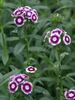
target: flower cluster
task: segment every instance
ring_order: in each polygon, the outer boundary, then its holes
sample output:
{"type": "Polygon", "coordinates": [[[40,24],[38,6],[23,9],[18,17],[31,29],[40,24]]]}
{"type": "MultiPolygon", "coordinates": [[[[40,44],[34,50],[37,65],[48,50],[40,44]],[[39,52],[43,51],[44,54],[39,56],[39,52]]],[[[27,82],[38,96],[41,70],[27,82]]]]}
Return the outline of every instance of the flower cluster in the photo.
{"type": "Polygon", "coordinates": [[[26,21],[29,20],[33,22],[33,23],[37,23],[38,19],[38,14],[36,10],[31,8],[32,7],[26,6],[24,7],[20,7],[16,9],[16,10],[12,12],[11,16],[14,17],[14,23],[19,27],[23,26],[26,21]]]}
{"type": "Polygon", "coordinates": [[[65,45],[69,45],[71,42],[71,38],[67,33],[66,31],[65,33],[65,31],[58,28],[54,29],[52,31],[48,31],[46,34],[45,38],[47,38],[48,37],[49,43],[50,44],[54,46],[55,46],[61,43],[61,35],[63,35],[63,41],[65,45]],[[48,35],[49,35],[50,36],[48,36],[48,35]]]}
{"type": "Polygon", "coordinates": [[[75,90],[71,89],[66,91],[65,91],[64,95],[67,100],[74,100],[75,98],[75,90]]]}
{"type": "MultiPolygon", "coordinates": [[[[18,89],[20,87],[22,92],[27,95],[31,93],[33,89],[33,87],[32,83],[28,81],[29,77],[28,75],[24,74],[16,74],[18,75],[14,75],[10,76],[10,79],[8,83],[8,89],[10,93],[15,93],[18,89]]],[[[35,73],[35,71],[38,69],[36,67],[30,66],[26,68],[26,72],[35,73]]]]}

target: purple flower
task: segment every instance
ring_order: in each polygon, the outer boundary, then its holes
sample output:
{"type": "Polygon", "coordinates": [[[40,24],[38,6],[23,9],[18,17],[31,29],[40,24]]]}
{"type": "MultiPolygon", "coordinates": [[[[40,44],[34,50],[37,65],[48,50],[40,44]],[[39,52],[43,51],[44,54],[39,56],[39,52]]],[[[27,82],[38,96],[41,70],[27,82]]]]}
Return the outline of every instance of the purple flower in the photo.
{"type": "Polygon", "coordinates": [[[70,89],[72,90],[65,91],[64,95],[66,99],[70,100],[74,100],[75,98],[75,90],[70,89]]]}
{"type": "Polygon", "coordinates": [[[17,8],[11,15],[12,17],[16,17],[20,16],[24,14],[23,12],[24,8],[22,6],[21,8],[17,8]]]}
{"type": "Polygon", "coordinates": [[[11,16],[14,17],[14,23],[19,27],[23,26],[25,21],[27,20],[27,19],[32,21],[33,23],[37,23],[38,19],[38,14],[36,10],[31,8],[32,7],[26,6],[24,7],[20,7],[16,9],[16,10],[12,12],[11,16]]]}
{"type": "Polygon", "coordinates": [[[19,84],[21,84],[24,80],[29,79],[29,76],[25,74],[20,74],[16,76],[14,80],[19,84]]]}
{"type": "Polygon", "coordinates": [[[71,37],[69,35],[65,34],[63,37],[63,41],[65,45],[69,45],[71,42],[71,37]]]}
{"type": "Polygon", "coordinates": [[[27,6],[25,6],[24,9],[24,14],[25,18],[30,19],[31,17],[31,11],[32,11],[31,7],[27,6]]]}
{"type": "Polygon", "coordinates": [[[26,11],[28,11],[32,9],[31,7],[27,6],[25,6],[24,9],[26,11]]]}
{"type": "Polygon", "coordinates": [[[26,20],[25,20],[23,16],[19,16],[16,18],[14,18],[14,23],[19,27],[23,26],[26,20]]]}
{"type": "Polygon", "coordinates": [[[27,94],[27,95],[31,93],[33,89],[33,86],[31,82],[26,81],[22,84],[21,85],[21,89],[23,93],[27,94]]]}
{"type": "Polygon", "coordinates": [[[26,68],[26,72],[33,73],[35,73],[37,70],[37,68],[32,66],[29,66],[26,68]]]}
{"type": "Polygon", "coordinates": [[[58,45],[58,43],[59,45],[61,41],[60,36],[59,36],[55,34],[49,37],[49,43],[54,46],[58,45]]]}
{"type": "Polygon", "coordinates": [[[30,10],[28,11],[26,11],[26,18],[31,19],[32,15],[32,11],[30,10]]]}
{"type": "Polygon", "coordinates": [[[18,84],[14,81],[9,81],[8,85],[8,89],[10,93],[15,93],[18,89],[18,84]]]}
{"type": "Polygon", "coordinates": [[[31,21],[35,23],[37,23],[38,19],[38,16],[33,10],[32,14],[31,21]]]}
{"type": "Polygon", "coordinates": [[[51,35],[55,34],[60,36],[63,32],[64,31],[58,28],[55,28],[57,29],[53,29],[51,32],[51,35]]]}

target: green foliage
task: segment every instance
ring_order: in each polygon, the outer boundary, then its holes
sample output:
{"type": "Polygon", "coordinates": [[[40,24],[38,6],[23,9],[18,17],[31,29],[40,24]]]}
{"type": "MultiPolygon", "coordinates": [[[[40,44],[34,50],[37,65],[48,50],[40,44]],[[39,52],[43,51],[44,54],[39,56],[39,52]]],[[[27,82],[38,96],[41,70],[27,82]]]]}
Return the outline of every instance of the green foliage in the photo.
{"type": "Polygon", "coordinates": [[[71,89],[71,88],[75,89],[75,0],[0,0],[0,100],[66,100],[64,97],[64,91],[67,89],[71,89]],[[25,94],[20,93],[12,94],[14,95],[9,94],[7,87],[8,82],[11,75],[16,74],[22,72],[24,68],[28,66],[29,65],[34,65],[38,69],[36,73],[33,75],[31,75],[31,79],[34,86],[33,85],[34,88],[32,94],[26,96],[25,94]],[[20,7],[21,6],[30,6],[38,11],[39,15],[39,19],[37,24],[34,24],[30,22],[25,23],[24,27],[19,28],[13,24],[13,20],[11,16],[12,11],[18,7],[20,7]],[[72,42],[70,46],[66,46],[62,44],[56,47],[52,47],[52,46],[44,42],[45,31],[46,32],[52,29],[57,28],[57,27],[61,28],[68,32],[72,39],[72,42]]]}

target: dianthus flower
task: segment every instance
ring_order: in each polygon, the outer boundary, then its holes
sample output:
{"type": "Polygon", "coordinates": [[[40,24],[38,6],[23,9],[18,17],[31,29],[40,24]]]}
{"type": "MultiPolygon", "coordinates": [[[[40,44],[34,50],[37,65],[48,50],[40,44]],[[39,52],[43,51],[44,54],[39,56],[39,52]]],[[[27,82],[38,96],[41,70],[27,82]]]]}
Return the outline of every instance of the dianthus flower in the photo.
{"type": "Polygon", "coordinates": [[[37,23],[38,21],[38,14],[36,10],[31,8],[32,7],[26,6],[24,7],[19,7],[15,10],[12,12],[11,16],[14,17],[14,23],[15,23],[17,27],[19,27],[23,26],[26,21],[29,20],[34,23],[37,23]]]}

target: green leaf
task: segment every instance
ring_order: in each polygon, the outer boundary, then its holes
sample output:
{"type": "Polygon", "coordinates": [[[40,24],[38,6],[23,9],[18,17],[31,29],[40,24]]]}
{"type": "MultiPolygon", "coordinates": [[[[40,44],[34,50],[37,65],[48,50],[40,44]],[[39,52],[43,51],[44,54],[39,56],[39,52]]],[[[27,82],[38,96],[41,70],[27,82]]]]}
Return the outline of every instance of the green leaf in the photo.
{"type": "Polygon", "coordinates": [[[23,50],[25,46],[23,43],[20,43],[16,44],[16,45],[14,49],[14,55],[19,55],[23,50]]]}
{"type": "Polygon", "coordinates": [[[8,96],[0,95],[0,100],[9,100],[9,97],[8,96]]]}
{"type": "Polygon", "coordinates": [[[8,49],[6,48],[4,48],[2,54],[2,60],[4,65],[6,65],[8,61],[9,57],[8,53],[8,49]]]}
{"type": "Polygon", "coordinates": [[[68,76],[75,76],[75,72],[73,72],[68,74],[66,75],[68,76]]]}
{"type": "Polygon", "coordinates": [[[3,75],[0,73],[0,77],[1,79],[3,75]]]}
{"type": "Polygon", "coordinates": [[[0,45],[3,46],[3,37],[1,32],[0,35],[0,45]]]}
{"type": "Polygon", "coordinates": [[[7,41],[9,41],[10,42],[19,40],[19,37],[7,37],[7,41]]]}
{"type": "Polygon", "coordinates": [[[25,100],[33,100],[32,96],[28,95],[26,97],[25,95],[25,100]]]}
{"type": "Polygon", "coordinates": [[[41,93],[45,95],[50,96],[50,93],[48,92],[49,91],[44,88],[39,86],[35,86],[34,91],[37,93],[41,93]]]}
{"type": "Polygon", "coordinates": [[[34,52],[46,52],[46,49],[42,47],[38,47],[34,46],[36,47],[29,47],[29,51],[34,52]]]}
{"type": "Polygon", "coordinates": [[[33,35],[40,31],[42,27],[43,28],[44,27],[48,20],[48,19],[43,18],[40,20],[39,21],[36,27],[32,33],[33,33],[33,35]]]}
{"type": "Polygon", "coordinates": [[[42,77],[40,78],[39,79],[39,80],[49,82],[54,82],[54,79],[50,77],[42,77]]]}
{"type": "Polygon", "coordinates": [[[69,70],[74,69],[68,65],[61,65],[61,69],[64,70],[69,70]]]}
{"type": "Polygon", "coordinates": [[[39,10],[39,9],[48,10],[49,9],[48,6],[38,5],[37,6],[33,6],[33,8],[39,10]]]}
{"type": "Polygon", "coordinates": [[[62,61],[63,60],[65,56],[69,55],[69,53],[68,52],[64,52],[60,54],[60,60],[62,61]]]}
{"type": "Polygon", "coordinates": [[[9,3],[5,2],[4,5],[5,8],[16,8],[17,7],[16,4],[12,3],[7,2],[9,3]]]}
{"type": "Polygon", "coordinates": [[[2,40],[1,38],[2,51],[2,60],[4,65],[6,65],[8,61],[9,58],[7,46],[6,36],[3,32],[1,35],[2,40]]]}
{"type": "Polygon", "coordinates": [[[53,100],[52,97],[47,97],[45,96],[39,99],[40,100],[53,100]]]}

